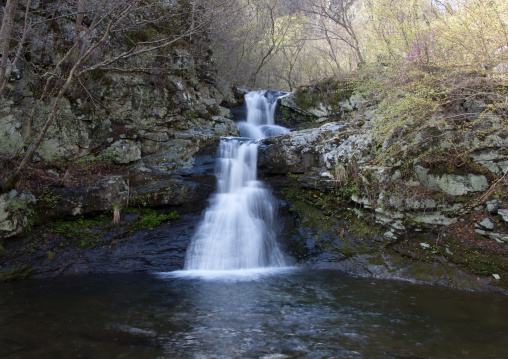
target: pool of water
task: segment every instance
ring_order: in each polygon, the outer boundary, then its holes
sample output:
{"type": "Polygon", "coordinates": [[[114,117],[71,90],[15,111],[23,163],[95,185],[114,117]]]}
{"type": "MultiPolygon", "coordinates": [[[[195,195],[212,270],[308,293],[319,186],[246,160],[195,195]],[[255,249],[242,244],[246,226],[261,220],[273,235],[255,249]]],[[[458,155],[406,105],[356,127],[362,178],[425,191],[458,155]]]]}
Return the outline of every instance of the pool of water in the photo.
{"type": "Polygon", "coordinates": [[[295,269],[267,275],[217,277],[183,276],[176,274],[99,275],[0,283],[0,358],[11,358],[278,358],[508,358],[508,297],[500,294],[477,294],[438,287],[414,285],[395,281],[379,281],[352,277],[333,271],[295,269]]]}

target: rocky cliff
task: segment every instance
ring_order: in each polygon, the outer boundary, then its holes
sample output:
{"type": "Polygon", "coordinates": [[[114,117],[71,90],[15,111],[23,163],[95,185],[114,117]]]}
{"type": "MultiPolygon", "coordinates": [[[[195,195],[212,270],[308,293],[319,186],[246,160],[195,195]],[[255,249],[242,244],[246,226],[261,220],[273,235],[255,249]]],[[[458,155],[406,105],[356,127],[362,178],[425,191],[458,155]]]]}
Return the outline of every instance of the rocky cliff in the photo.
{"type": "MultiPolygon", "coordinates": [[[[93,71],[78,79],[61,101],[57,115],[15,189],[0,195],[0,273],[14,273],[27,266],[34,273],[37,259],[22,257],[33,250],[39,257],[58,257],[59,252],[68,251],[71,246],[63,245],[66,233],[43,226],[58,219],[69,220],[86,235],[80,238],[83,247],[104,248],[96,235],[88,235],[89,227],[81,222],[102,213],[110,214],[103,224],[109,227],[115,211],[124,220],[124,212],[134,212],[124,224],[134,223],[127,232],[124,227],[122,239],[132,232],[162,223],[164,216],[176,209],[181,215],[203,209],[215,185],[213,173],[215,151],[221,136],[237,136],[238,130],[223,104],[236,102],[230,88],[217,78],[212,54],[204,36],[200,41],[183,38],[166,47],[146,52],[118,63],[115,69],[93,71]],[[142,212],[149,208],[159,208],[162,213],[142,212]],[[53,234],[61,238],[48,240],[53,234]]],[[[39,25],[46,36],[34,36],[25,49],[24,60],[16,62],[5,92],[0,101],[0,168],[2,180],[17,167],[28,146],[42,129],[45,119],[52,109],[56,92],[40,95],[47,76],[40,71],[55,69],[62,56],[62,48],[72,45],[75,26],[75,14],[37,2],[32,2],[31,21],[39,25]]],[[[144,26],[111,37],[112,46],[99,56],[111,56],[132,46],[132,40],[147,42],[174,30],[146,21],[144,26]]],[[[106,235],[108,249],[112,242],[111,236],[106,235]]],[[[97,231],[109,232],[98,224],[97,231]]],[[[23,20],[20,4],[18,20],[23,20]]]]}
{"type": "Polygon", "coordinates": [[[297,225],[289,233],[293,254],[305,262],[316,266],[337,268],[368,276],[417,280],[467,288],[508,287],[508,206],[506,173],[508,169],[508,129],[505,118],[493,115],[479,120],[479,108],[487,108],[487,102],[477,101],[463,102],[454,112],[471,115],[466,128],[444,123],[440,117],[428,119],[426,126],[407,137],[414,143],[402,143],[401,147],[412,150],[398,155],[386,156],[392,143],[398,140],[396,131],[380,140],[376,133],[380,122],[375,120],[380,114],[377,101],[352,93],[333,103],[323,101],[304,108],[298,104],[298,94],[292,93],[281,99],[282,115],[300,126],[305,123],[313,128],[291,132],[278,137],[264,140],[259,155],[259,170],[286,203],[297,225]],[[466,143],[471,146],[467,156],[458,161],[451,155],[453,143],[466,143]]]}

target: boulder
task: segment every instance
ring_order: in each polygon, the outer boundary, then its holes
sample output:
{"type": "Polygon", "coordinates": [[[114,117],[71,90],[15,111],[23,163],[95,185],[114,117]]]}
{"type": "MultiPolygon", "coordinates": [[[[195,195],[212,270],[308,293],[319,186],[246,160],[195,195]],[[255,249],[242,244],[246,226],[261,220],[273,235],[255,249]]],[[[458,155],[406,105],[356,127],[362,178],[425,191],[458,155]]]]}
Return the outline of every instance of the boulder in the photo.
{"type": "Polygon", "coordinates": [[[0,239],[14,236],[21,233],[29,224],[33,213],[33,205],[37,202],[35,196],[29,192],[23,192],[21,193],[15,190],[11,190],[10,192],[0,195],[0,239]]]}
{"type": "Polygon", "coordinates": [[[442,191],[449,195],[455,196],[459,196],[474,192],[486,191],[488,185],[488,181],[486,176],[481,175],[469,174],[462,176],[463,175],[445,174],[430,174],[428,169],[418,165],[415,166],[415,173],[420,183],[425,187],[429,189],[442,191]]]}
{"type": "Polygon", "coordinates": [[[508,209],[500,209],[497,211],[497,215],[498,213],[502,218],[503,221],[507,223],[508,223],[508,209]]]}
{"type": "Polygon", "coordinates": [[[487,201],[486,203],[487,211],[492,214],[498,213],[497,212],[499,208],[499,205],[497,200],[493,200],[491,201],[487,201]]]}
{"type": "Polygon", "coordinates": [[[112,176],[101,181],[97,184],[93,186],[84,188],[53,188],[51,195],[56,200],[56,204],[50,208],[41,208],[41,213],[47,216],[54,217],[62,217],[75,216],[93,212],[110,210],[116,205],[126,203],[129,196],[129,189],[124,179],[120,176],[112,176]]]}
{"type": "Polygon", "coordinates": [[[132,140],[123,139],[113,143],[113,144],[104,151],[103,156],[110,156],[113,162],[117,164],[126,164],[130,163],[135,162],[141,159],[141,148],[140,143],[132,140]]]}
{"type": "Polygon", "coordinates": [[[493,230],[494,228],[494,223],[488,218],[486,218],[479,223],[475,224],[475,228],[481,229],[484,230],[493,230]]]}

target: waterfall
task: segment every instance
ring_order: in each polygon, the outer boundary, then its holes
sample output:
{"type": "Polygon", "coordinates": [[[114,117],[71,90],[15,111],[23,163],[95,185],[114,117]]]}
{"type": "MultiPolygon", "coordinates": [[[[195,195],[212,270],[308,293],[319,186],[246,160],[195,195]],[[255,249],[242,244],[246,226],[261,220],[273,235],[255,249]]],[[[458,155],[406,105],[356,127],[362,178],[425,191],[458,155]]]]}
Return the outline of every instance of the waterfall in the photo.
{"type": "MultiPolygon", "coordinates": [[[[184,270],[213,271],[224,271],[281,267],[285,266],[286,262],[276,240],[276,203],[271,193],[257,178],[257,162],[258,144],[251,138],[223,138],[218,148],[218,158],[215,171],[218,183],[217,191],[211,198],[209,207],[205,210],[203,218],[187,251],[184,270]]],[[[282,133],[289,130],[274,124],[273,115],[277,97],[266,96],[266,92],[256,91],[248,93],[245,97],[247,108],[247,120],[242,135],[256,138],[265,137],[270,133],[282,133]]]]}
{"type": "Polygon", "coordinates": [[[242,136],[248,138],[259,139],[279,135],[289,131],[288,129],[274,124],[274,115],[276,108],[278,98],[286,93],[275,91],[253,91],[245,94],[245,103],[247,111],[247,117],[246,121],[239,122],[238,127],[242,136]]]}

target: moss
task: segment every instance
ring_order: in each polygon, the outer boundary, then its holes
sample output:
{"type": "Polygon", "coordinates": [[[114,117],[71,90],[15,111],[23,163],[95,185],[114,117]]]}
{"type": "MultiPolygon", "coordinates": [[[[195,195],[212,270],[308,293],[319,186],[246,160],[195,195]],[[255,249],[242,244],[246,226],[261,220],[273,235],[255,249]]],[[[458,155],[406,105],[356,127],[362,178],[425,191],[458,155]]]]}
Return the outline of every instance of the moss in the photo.
{"type": "Polygon", "coordinates": [[[20,268],[16,269],[16,268],[4,272],[0,271],[0,282],[4,282],[22,279],[28,278],[33,275],[37,273],[37,271],[29,267],[23,267],[25,268],[20,268]]]}
{"type": "Polygon", "coordinates": [[[428,281],[432,279],[433,279],[430,270],[431,267],[427,264],[426,263],[416,262],[410,268],[412,276],[417,280],[424,281],[428,281]]]}
{"type": "Polygon", "coordinates": [[[138,230],[147,229],[151,230],[155,227],[161,224],[170,220],[174,220],[179,218],[179,214],[176,210],[168,214],[160,214],[156,211],[148,208],[140,209],[140,214],[132,224],[130,231],[132,233],[138,230]]]}
{"type": "Polygon", "coordinates": [[[364,244],[352,243],[350,239],[346,237],[344,237],[342,241],[342,246],[336,249],[337,252],[344,255],[349,258],[352,257],[359,255],[366,254],[372,254],[374,251],[374,249],[369,247],[368,246],[364,244]]]}
{"type": "Polygon", "coordinates": [[[48,227],[47,232],[54,234],[58,234],[64,237],[74,239],[96,239],[101,238],[102,235],[100,231],[94,230],[95,227],[101,226],[105,224],[106,220],[105,216],[103,215],[97,217],[86,219],[82,216],[77,219],[72,221],[68,221],[62,220],[51,223],[48,227]]]}
{"type": "Polygon", "coordinates": [[[361,238],[368,237],[373,237],[379,234],[383,233],[382,229],[374,224],[361,219],[356,216],[351,216],[348,229],[352,233],[356,235],[361,238]]]}
{"type": "Polygon", "coordinates": [[[377,265],[385,265],[385,263],[378,257],[370,257],[372,258],[368,258],[367,260],[370,264],[377,265]]]}
{"type": "Polygon", "coordinates": [[[399,255],[410,258],[414,261],[411,265],[411,270],[413,277],[419,280],[448,279],[449,283],[459,287],[464,286],[469,287],[475,283],[468,280],[468,285],[458,283],[463,278],[457,279],[455,266],[464,272],[470,275],[486,277],[490,277],[494,274],[498,274],[502,278],[493,284],[497,285],[508,290],[508,259],[491,250],[473,247],[468,245],[456,238],[450,237],[438,244],[434,241],[426,241],[423,235],[418,237],[412,240],[395,248],[399,255]],[[427,249],[422,249],[419,243],[423,242],[431,244],[431,248],[427,249]],[[438,257],[440,258],[444,257],[452,266],[437,261],[438,257]]]}

